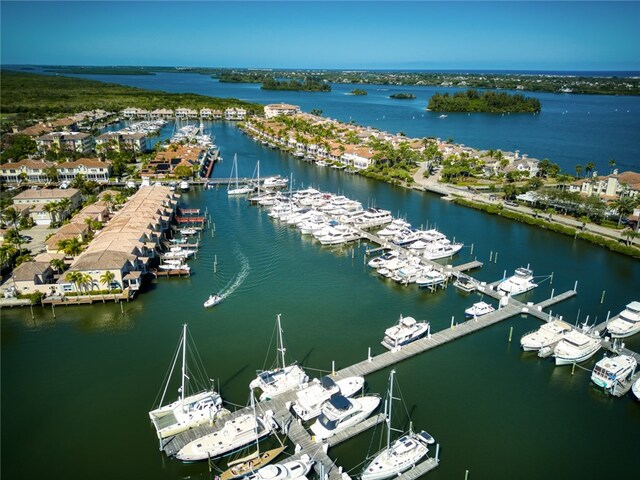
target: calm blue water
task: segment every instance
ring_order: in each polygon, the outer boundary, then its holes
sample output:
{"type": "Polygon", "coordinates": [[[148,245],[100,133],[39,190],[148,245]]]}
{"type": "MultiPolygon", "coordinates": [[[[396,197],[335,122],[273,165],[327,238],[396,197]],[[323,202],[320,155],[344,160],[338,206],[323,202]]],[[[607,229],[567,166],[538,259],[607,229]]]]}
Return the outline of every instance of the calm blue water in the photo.
{"type": "Polygon", "coordinates": [[[373,126],[386,131],[401,132],[413,137],[431,136],[446,139],[451,138],[460,143],[478,148],[492,148],[520,152],[539,159],[548,158],[559,165],[568,173],[574,173],[576,164],[595,163],[598,173],[610,174],[609,160],[615,159],[619,171],[640,169],[640,97],[554,94],[524,92],[528,96],[537,97],[542,103],[542,111],[539,115],[451,114],[445,119],[440,119],[438,114],[424,111],[430,96],[437,92],[453,92],[461,89],[429,87],[367,86],[335,83],[331,92],[325,93],[262,91],[259,84],[241,84],[221,83],[205,75],[160,73],[155,75],[128,76],[120,75],[73,75],[78,77],[176,93],[188,92],[221,97],[230,97],[264,104],[282,102],[299,105],[303,110],[322,109],[324,115],[341,121],[373,126]],[[411,92],[418,98],[412,100],[393,100],[388,96],[398,92],[411,92]],[[346,95],[354,88],[365,88],[368,92],[367,96],[346,95]]]}

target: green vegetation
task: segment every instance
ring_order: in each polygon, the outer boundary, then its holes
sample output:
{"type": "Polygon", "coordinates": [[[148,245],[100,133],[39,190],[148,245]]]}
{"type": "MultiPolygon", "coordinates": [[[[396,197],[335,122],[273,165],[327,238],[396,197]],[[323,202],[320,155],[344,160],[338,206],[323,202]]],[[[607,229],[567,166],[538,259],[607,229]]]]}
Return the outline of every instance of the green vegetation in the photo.
{"type": "Polygon", "coordinates": [[[598,245],[605,246],[612,251],[630,256],[634,258],[640,258],[640,249],[634,246],[621,244],[618,240],[609,239],[600,235],[584,232],[578,232],[575,228],[557,223],[534,217],[526,214],[505,209],[500,205],[486,204],[472,201],[459,197],[455,197],[454,202],[458,204],[477,209],[482,210],[488,213],[496,214],[528,224],[548,229],[553,231],[585,240],[598,245]]]}
{"type": "Polygon", "coordinates": [[[17,161],[25,158],[36,153],[37,149],[37,144],[31,137],[21,134],[16,135],[8,135],[3,140],[3,150],[0,156],[0,164],[4,163],[10,159],[17,161]]]}
{"type": "Polygon", "coordinates": [[[300,91],[323,92],[327,92],[331,91],[331,86],[327,83],[321,81],[313,77],[308,77],[303,80],[305,81],[291,80],[278,80],[271,78],[266,78],[262,84],[261,89],[268,90],[279,90],[300,91]]]}
{"type": "Polygon", "coordinates": [[[395,99],[414,99],[417,97],[416,96],[410,93],[398,93],[390,95],[390,98],[395,99]]]}
{"type": "Polygon", "coordinates": [[[505,92],[496,93],[491,91],[479,93],[478,90],[470,89],[465,92],[459,92],[452,95],[436,93],[430,99],[427,109],[436,112],[477,112],[500,113],[538,113],[541,108],[540,100],[533,98],[527,98],[520,94],[511,95],[505,92]]]}
{"type": "Polygon", "coordinates": [[[354,89],[349,93],[356,96],[364,96],[368,94],[369,93],[365,90],[361,89],[354,89]]]}
{"type": "Polygon", "coordinates": [[[134,107],[146,109],[167,108],[174,109],[178,107],[224,109],[234,107],[242,107],[253,113],[262,113],[263,106],[231,98],[217,98],[194,94],[177,94],[158,91],[151,91],[119,85],[69,77],[41,75],[0,70],[0,80],[2,87],[2,96],[0,100],[0,111],[33,115],[69,114],[85,110],[102,109],[109,111],[119,111],[129,107],[134,107]]]}

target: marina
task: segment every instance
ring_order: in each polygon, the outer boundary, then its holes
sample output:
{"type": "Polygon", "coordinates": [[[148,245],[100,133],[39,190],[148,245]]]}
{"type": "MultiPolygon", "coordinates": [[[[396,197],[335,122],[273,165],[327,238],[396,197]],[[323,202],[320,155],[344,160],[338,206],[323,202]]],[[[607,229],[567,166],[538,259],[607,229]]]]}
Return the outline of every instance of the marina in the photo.
{"type": "MultiPolygon", "coordinates": [[[[248,385],[261,363],[276,313],[283,312],[286,345],[303,366],[322,367],[329,375],[334,361],[337,379],[359,369],[365,373],[369,392],[384,392],[386,369],[393,365],[404,378],[421,379],[403,387],[403,395],[417,406],[411,419],[434,435],[441,448],[437,469],[434,458],[401,476],[415,479],[421,471],[432,469],[427,478],[463,478],[467,468],[473,478],[509,478],[494,469],[499,460],[513,470],[531,461],[523,445],[549,458],[549,464],[530,467],[522,478],[533,478],[551,471],[574,479],[585,455],[612,451],[608,445],[585,446],[570,469],[551,454],[576,435],[615,430],[621,438],[632,438],[638,424],[630,397],[610,399],[589,385],[589,373],[578,368],[554,367],[546,361],[524,357],[516,340],[551,315],[574,319],[579,311],[602,323],[608,311],[620,312],[635,298],[626,286],[638,281],[637,268],[614,255],[568,239],[456,207],[431,196],[398,190],[354,176],[345,181],[335,170],[307,171],[274,151],[265,162],[263,154],[225,128],[216,136],[221,145],[239,145],[251,169],[259,155],[266,173],[293,171],[298,183],[321,183],[327,190],[342,191],[366,203],[370,196],[392,211],[400,211],[416,223],[437,223],[448,234],[474,243],[474,255],[463,249],[453,265],[481,262],[483,267],[472,272],[479,290],[469,294],[450,287],[427,295],[418,289],[367,279],[368,242],[343,249],[324,247],[267,218],[264,212],[248,207],[243,199],[228,200],[225,189],[191,190],[182,197],[185,208],[208,208],[216,225],[216,235],[200,234],[198,255],[191,263],[196,274],[178,281],[162,280],[123,307],[99,303],[87,310],[70,306],[53,319],[50,309],[35,309],[33,320],[28,309],[3,311],[3,391],[24,391],[21,408],[8,396],[3,407],[19,412],[32,407],[36,392],[6,367],[19,364],[35,387],[53,392],[49,408],[65,419],[66,406],[79,396],[78,413],[96,419],[91,436],[71,419],[66,426],[75,436],[53,445],[34,428],[34,446],[40,450],[53,475],[81,479],[101,456],[120,456],[119,462],[106,462],[95,476],[107,479],[120,475],[123,463],[134,478],[193,476],[207,477],[207,464],[186,464],[158,456],[156,435],[144,418],[164,368],[177,327],[187,317],[200,345],[208,344],[201,354],[226,401],[245,403],[248,385]],[[488,287],[508,271],[530,262],[537,272],[555,272],[553,285],[544,284],[492,313],[466,322],[463,311],[477,301],[498,298],[496,290],[488,287]],[[402,313],[429,320],[433,334],[394,352],[382,353],[381,334],[402,313]],[[218,307],[204,310],[201,302],[235,276],[242,266],[236,247],[251,265],[246,281],[218,307]],[[518,439],[514,446],[504,445],[498,453],[478,448],[477,429],[490,431],[498,425],[502,431],[495,435],[518,439]],[[528,427],[550,432],[558,420],[574,422],[572,434],[557,432],[543,447],[521,432],[528,427]],[[92,438],[100,452],[77,460],[72,470],[60,463],[67,451],[92,438]],[[70,388],[65,379],[50,373],[70,369],[81,377],[106,379],[70,388]],[[49,366],[36,361],[25,343],[30,338],[38,341],[49,366]],[[597,275],[580,276],[572,265],[586,258],[597,275]],[[498,238],[523,245],[518,253],[489,239],[498,238]],[[530,412],[552,412],[561,406],[564,415],[541,419],[530,412]],[[93,393],[111,391],[116,387],[116,397],[108,402],[93,393]],[[57,345],[66,346],[67,357],[55,355],[57,345]],[[554,262],[545,257],[552,248],[561,260],[554,262]],[[486,378],[475,378],[475,369],[492,373],[486,378]],[[489,261],[489,253],[500,250],[499,261],[489,261]],[[477,392],[469,409],[468,391],[477,392]],[[92,359],[110,357],[109,366],[92,359]],[[115,372],[131,372],[115,382],[115,372]],[[512,344],[508,342],[510,325],[514,328],[512,344]],[[495,397],[500,399],[500,415],[496,412],[495,397]],[[578,295],[570,288],[579,279],[578,295]],[[608,286],[617,282],[624,286],[616,290],[608,286]],[[122,453],[122,441],[132,448],[122,453]],[[607,289],[604,303],[600,303],[603,288],[607,289]]],[[[366,456],[369,436],[366,432],[330,447],[323,459],[326,473],[336,464],[349,474],[366,456]]],[[[294,421],[289,428],[290,439],[312,452],[323,450],[294,421]]],[[[621,472],[630,472],[636,465],[632,451],[616,440],[612,443],[622,454],[621,472]]],[[[24,474],[37,473],[17,447],[6,441],[4,446],[24,468],[24,474]]],[[[3,417],[3,436],[25,428],[12,419],[3,417]]],[[[52,433],[60,424],[56,416],[48,416],[39,427],[52,433]]],[[[606,468],[592,465],[581,474],[605,473],[606,468]]],[[[638,339],[626,339],[628,350],[639,351],[638,339]]],[[[228,183],[228,169],[215,172],[228,183]]],[[[284,398],[268,401],[272,410],[284,398]]]]}

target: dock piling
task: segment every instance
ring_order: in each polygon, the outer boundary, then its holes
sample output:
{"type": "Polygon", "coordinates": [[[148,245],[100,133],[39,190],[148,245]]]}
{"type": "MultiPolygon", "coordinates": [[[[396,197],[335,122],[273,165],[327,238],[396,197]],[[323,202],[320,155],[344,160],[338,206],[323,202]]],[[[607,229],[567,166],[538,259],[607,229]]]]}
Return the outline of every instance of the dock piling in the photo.
{"type": "Polygon", "coordinates": [[[490,254],[489,263],[492,263],[493,259],[493,251],[490,251],[490,254]]]}
{"type": "Polygon", "coordinates": [[[510,327],[509,336],[509,340],[508,340],[510,344],[512,342],[513,326],[510,327]]]}
{"type": "Polygon", "coordinates": [[[553,299],[554,297],[554,290],[553,288],[551,292],[551,297],[549,298],[553,299]]]}
{"type": "Polygon", "coordinates": [[[368,357],[367,357],[369,362],[373,361],[372,360],[371,353],[371,347],[368,347],[368,357]]]}
{"type": "Polygon", "coordinates": [[[452,316],[451,319],[451,327],[449,328],[454,329],[454,316],[452,316]]]}
{"type": "Polygon", "coordinates": [[[120,303],[121,310],[121,314],[125,313],[124,312],[123,308],[123,304],[122,302],[118,302],[120,303]]]}
{"type": "Polygon", "coordinates": [[[335,368],[335,361],[332,361],[332,376],[335,376],[336,375],[335,368]]]}
{"type": "Polygon", "coordinates": [[[465,470],[465,480],[468,480],[469,472],[469,470],[465,470]]]}
{"type": "Polygon", "coordinates": [[[498,255],[498,252],[496,252],[494,259],[494,263],[498,264],[497,263],[498,255]]]}
{"type": "Polygon", "coordinates": [[[601,298],[600,303],[603,304],[605,296],[605,292],[606,293],[604,289],[601,296],[601,298]]]}
{"type": "Polygon", "coordinates": [[[33,311],[33,306],[34,305],[30,304],[30,308],[32,320],[35,319],[33,311]]]}
{"type": "Polygon", "coordinates": [[[574,292],[577,292],[577,288],[578,282],[576,279],[574,286],[574,292]]]}
{"type": "Polygon", "coordinates": [[[474,246],[473,242],[471,246],[470,254],[473,255],[474,246]]]}
{"type": "Polygon", "coordinates": [[[571,375],[574,375],[575,368],[576,364],[574,361],[572,365],[571,375]]]}
{"type": "Polygon", "coordinates": [[[53,318],[55,319],[56,317],[54,306],[53,302],[51,305],[52,309],[53,318]]]}

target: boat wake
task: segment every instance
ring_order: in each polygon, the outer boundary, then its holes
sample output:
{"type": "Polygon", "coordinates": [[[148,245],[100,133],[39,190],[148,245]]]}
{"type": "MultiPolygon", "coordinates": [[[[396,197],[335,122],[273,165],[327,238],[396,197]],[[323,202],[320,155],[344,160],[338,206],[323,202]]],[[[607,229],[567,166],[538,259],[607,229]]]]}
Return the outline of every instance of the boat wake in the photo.
{"type": "Polygon", "coordinates": [[[221,291],[217,294],[221,297],[221,301],[227,298],[239,288],[242,284],[249,274],[250,270],[250,266],[248,260],[240,251],[236,249],[235,252],[236,256],[239,260],[241,265],[240,271],[235,278],[229,281],[221,291]]]}

